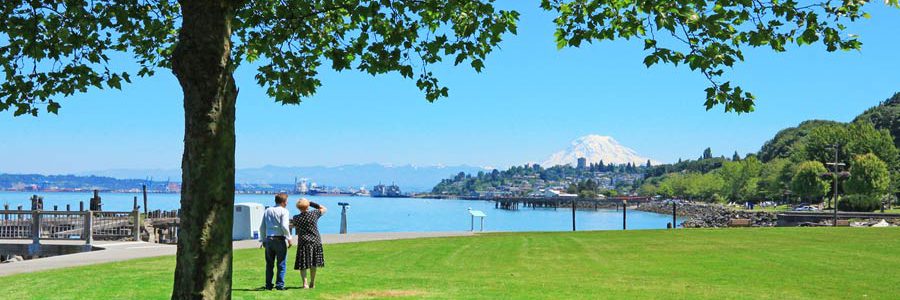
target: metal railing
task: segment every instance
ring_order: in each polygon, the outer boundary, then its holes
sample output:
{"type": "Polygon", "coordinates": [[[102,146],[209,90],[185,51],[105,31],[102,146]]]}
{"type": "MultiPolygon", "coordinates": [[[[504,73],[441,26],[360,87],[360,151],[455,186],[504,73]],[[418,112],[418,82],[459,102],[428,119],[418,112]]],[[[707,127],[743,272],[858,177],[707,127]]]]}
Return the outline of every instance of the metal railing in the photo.
{"type": "Polygon", "coordinates": [[[112,240],[140,240],[140,215],[138,211],[124,212],[89,211],[54,211],[0,210],[0,239],[33,239],[37,244],[41,240],[83,240],[88,244],[92,243],[93,239],[112,240]]]}

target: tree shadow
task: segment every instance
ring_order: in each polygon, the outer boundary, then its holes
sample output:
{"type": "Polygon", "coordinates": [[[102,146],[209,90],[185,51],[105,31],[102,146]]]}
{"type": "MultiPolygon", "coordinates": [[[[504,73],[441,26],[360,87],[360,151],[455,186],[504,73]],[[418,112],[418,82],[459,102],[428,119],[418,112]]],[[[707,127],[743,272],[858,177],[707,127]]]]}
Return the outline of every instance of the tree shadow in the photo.
{"type": "MultiPolygon", "coordinates": [[[[234,292],[259,292],[278,291],[277,289],[268,290],[263,286],[259,286],[261,287],[251,288],[232,288],[233,293],[234,292]]],[[[303,289],[302,288],[302,286],[285,286],[285,290],[303,289]]]]}
{"type": "Polygon", "coordinates": [[[232,288],[232,291],[249,292],[259,292],[270,291],[263,286],[259,286],[261,287],[251,288],[232,288]]]}

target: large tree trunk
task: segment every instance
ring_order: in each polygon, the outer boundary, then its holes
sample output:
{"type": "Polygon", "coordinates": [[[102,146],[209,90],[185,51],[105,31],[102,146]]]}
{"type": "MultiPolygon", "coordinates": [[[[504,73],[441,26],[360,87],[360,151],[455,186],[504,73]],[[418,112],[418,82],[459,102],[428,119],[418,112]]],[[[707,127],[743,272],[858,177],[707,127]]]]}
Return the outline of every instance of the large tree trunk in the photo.
{"type": "Polygon", "coordinates": [[[181,201],[182,212],[177,251],[177,260],[172,299],[230,299],[232,278],[232,230],[234,197],[235,103],[237,95],[230,58],[231,44],[230,40],[233,9],[229,0],[181,0],[182,26],[173,57],[173,72],[178,79],[184,94],[185,125],[181,201]]]}

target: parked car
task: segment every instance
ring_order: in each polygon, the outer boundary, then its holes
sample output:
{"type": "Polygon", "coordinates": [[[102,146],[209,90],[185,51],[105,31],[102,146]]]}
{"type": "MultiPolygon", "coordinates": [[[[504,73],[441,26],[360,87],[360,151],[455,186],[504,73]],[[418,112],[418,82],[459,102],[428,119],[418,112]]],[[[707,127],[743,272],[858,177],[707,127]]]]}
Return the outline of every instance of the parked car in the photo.
{"type": "Polygon", "coordinates": [[[794,211],[816,211],[820,210],[816,207],[812,206],[802,206],[794,208],[794,211]]]}

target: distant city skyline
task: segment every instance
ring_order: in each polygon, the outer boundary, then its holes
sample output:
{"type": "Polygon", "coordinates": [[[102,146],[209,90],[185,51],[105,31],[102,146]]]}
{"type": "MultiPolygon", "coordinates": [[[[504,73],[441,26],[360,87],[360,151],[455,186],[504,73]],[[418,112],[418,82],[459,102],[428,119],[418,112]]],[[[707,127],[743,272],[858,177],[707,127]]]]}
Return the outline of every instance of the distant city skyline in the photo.
{"type": "MultiPolygon", "coordinates": [[[[757,112],[740,115],[723,113],[720,106],[708,112],[703,109],[705,78],[683,66],[661,65],[648,69],[642,63],[645,53],[641,41],[602,42],[576,49],[557,50],[553,38],[552,14],[539,10],[534,3],[502,3],[497,5],[522,11],[518,36],[509,36],[487,60],[485,70],[479,74],[466,67],[437,66],[434,71],[450,89],[450,97],[429,105],[412,82],[395,74],[375,77],[355,72],[322,71],[322,89],[297,107],[275,104],[255,82],[253,66],[244,66],[235,73],[238,87],[236,167],[281,166],[331,166],[374,163],[390,165],[463,165],[500,168],[542,161],[577,138],[591,134],[610,136],[642,155],[663,162],[697,158],[709,146],[717,156],[755,152],[779,130],[810,119],[850,121],[855,115],[900,91],[897,30],[900,26],[900,11],[877,3],[867,6],[873,18],[850,24],[849,32],[861,35],[863,51],[826,53],[822,46],[788,47],[786,54],[764,49],[746,51],[746,61],[728,72],[729,78],[758,96],[757,112]]],[[[0,113],[0,173],[64,174],[113,169],[180,169],[184,126],[181,91],[175,78],[166,70],[158,70],[156,77],[135,79],[121,90],[94,90],[63,99],[59,116],[13,117],[10,112],[0,113]]]]}

